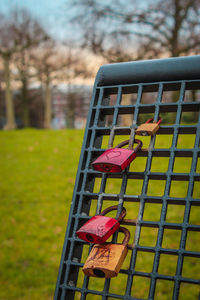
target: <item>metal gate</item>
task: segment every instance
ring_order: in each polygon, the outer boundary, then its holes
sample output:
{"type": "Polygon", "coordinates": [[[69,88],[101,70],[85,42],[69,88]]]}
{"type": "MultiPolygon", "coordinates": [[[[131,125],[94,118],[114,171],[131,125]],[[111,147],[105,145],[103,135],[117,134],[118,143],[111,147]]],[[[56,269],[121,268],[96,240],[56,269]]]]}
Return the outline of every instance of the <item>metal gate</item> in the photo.
{"type": "MultiPolygon", "coordinates": [[[[199,299],[200,273],[200,218],[195,218],[200,212],[200,97],[200,56],[185,57],[114,64],[102,66],[96,76],[80,159],[63,249],[54,300],[89,299],[199,299]],[[132,238],[129,247],[127,259],[118,276],[113,279],[100,279],[84,276],[81,269],[91,247],[85,242],[76,237],[76,230],[82,225],[93,215],[109,205],[118,204],[117,216],[119,216],[123,205],[128,208],[129,218],[134,219],[130,224],[124,224],[130,231],[132,238]],[[134,139],[135,135],[135,128],[143,121],[152,116],[156,122],[160,116],[165,119],[156,135],[151,137],[142,137],[144,146],[131,166],[121,173],[112,173],[102,174],[91,169],[91,162],[114,140],[114,144],[127,138],[134,139]],[[186,121],[190,116],[190,124],[186,121]],[[182,162],[177,166],[177,160],[182,162]],[[119,284],[121,290],[116,290],[119,284]]],[[[112,241],[117,240],[117,232],[112,241]]]]}

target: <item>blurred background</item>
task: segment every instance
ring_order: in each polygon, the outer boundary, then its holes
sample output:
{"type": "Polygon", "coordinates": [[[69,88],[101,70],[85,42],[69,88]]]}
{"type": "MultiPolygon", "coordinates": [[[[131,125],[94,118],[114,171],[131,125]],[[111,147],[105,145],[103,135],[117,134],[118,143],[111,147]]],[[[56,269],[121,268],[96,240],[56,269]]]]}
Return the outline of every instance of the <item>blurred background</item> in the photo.
{"type": "MultiPolygon", "coordinates": [[[[105,63],[178,56],[199,54],[200,48],[200,5],[198,0],[140,1],[109,1],[85,0],[61,0],[56,2],[52,0],[33,1],[11,0],[1,0],[0,7],[0,129],[7,129],[28,127],[43,128],[81,128],[85,126],[93,82],[97,71],[101,64],[105,63]]],[[[176,95],[168,95],[177,101],[176,95]]],[[[192,96],[195,101],[194,92],[192,96]]],[[[152,100],[146,98],[147,102],[152,100]]]]}
{"type": "MultiPolygon", "coordinates": [[[[200,4],[199,0],[85,0],[0,0],[0,217],[1,221],[0,232],[1,239],[0,264],[0,300],[33,300],[48,300],[53,299],[64,237],[83,137],[92,92],[92,88],[97,71],[102,64],[147,59],[174,57],[200,54],[200,4]]],[[[181,299],[198,299],[199,291],[198,286],[186,287],[181,292],[181,299]]],[[[199,262],[190,261],[184,272],[193,278],[199,278],[199,262]]],[[[159,291],[157,299],[171,299],[172,287],[165,282],[159,291]]],[[[173,208],[168,216],[175,222],[182,222],[185,209],[173,208]]],[[[185,113],[182,117],[182,124],[194,124],[197,120],[198,112],[185,113]]],[[[144,298],[148,295],[142,280],[133,292],[134,297],[144,298]]],[[[189,172],[191,161],[183,161],[179,160],[175,166],[180,173],[189,172]]],[[[167,259],[164,265],[164,274],[174,275],[176,263],[167,259]]],[[[194,143],[194,135],[184,135],[181,139],[184,148],[192,148],[194,143]]],[[[200,92],[196,91],[186,91],[185,101],[200,101],[200,92]]],[[[200,251],[199,233],[190,237],[187,248],[194,245],[196,251],[200,251]]],[[[163,101],[170,102],[177,101],[179,95],[175,92],[166,92],[163,101]]],[[[174,124],[175,113],[162,115],[163,124],[174,124]]],[[[142,99],[143,103],[152,103],[157,95],[146,93],[142,99]]],[[[192,224],[199,224],[199,209],[192,210],[192,224]]],[[[180,182],[175,189],[184,198],[187,194],[187,190],[180,182]]],[[[165,136],[158,146],[162,148],[169,147],[171,137],[165,136]]],[[[159,164],[160,172],[166,172],[168,163],[164,157],[159,164]]],[[[118,281],[113,285],[116,293],[123,291],[123,281],[118,281]]],[[[136,100],[133,95],[123,99],[124,104],[134,104],[136,100]]],[[[131,126],[128,117],[119,119],[120,125],[131,126]]],[[[176,245],[176,234],[169,237],[169,247],[176,245]]],[[[149,218],[153,215],[159,220],[160,210],[147,213],[149,218]]],[[[151,263],[148,259],[140,261],[142,266],[148,266],[150,273],[151,263]]],[[[194,198],[200,198],[199,190],[196,186],[194,198]]],[[[94,281],[94,289],[103,284],[94,281]]],[[[196,172],[200,172],[200,160],[199,158],[196,172]]],[[[157,183],[156,191],[160,196],[159,183],[157,183]]],[[[139,208],[132,208],[136,216],[139,208]]],[[[145,238],[150,241],[152,237],[148,234],[145,238]]],[[[142,170],[138,163],[135,170],[142,170]]],[[[110,189],[116,185],[112,182],[110,189]]]]}

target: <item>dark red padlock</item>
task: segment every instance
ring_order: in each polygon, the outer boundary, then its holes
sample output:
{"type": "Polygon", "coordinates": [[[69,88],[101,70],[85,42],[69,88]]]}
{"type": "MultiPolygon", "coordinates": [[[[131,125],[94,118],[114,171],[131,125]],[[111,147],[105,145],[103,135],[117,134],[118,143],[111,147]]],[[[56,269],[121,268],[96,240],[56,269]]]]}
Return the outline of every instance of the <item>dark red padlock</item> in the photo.
{"type": "Polygon", "coordinates": [[[92,163],[92,167],[97,171],[104,172],[113,172],[111,173],[119,172],[123,171],[135,158],[138,151],[141,149],[142,145],[142,141],[135,139],[134,142],[138,144],[135,149],[120,148],[122,147],[128,144],[129,144],[129,140],[124,141],[119,144],[114,148],[109,148],[92,163]]]}
{"type": "Polygon", "coordinates": [[[115,205],[117,206],[112,206],[105,209],[101,214],[94,216],[81,227],[76,233],[79,238],[91,243],[100,244],[104,243],[120,226],[120,222],[122,221],[126,214],[126,210],[123,206],[120,216],[116,219],[109,217],[107,217],[104,215],[113,210],[117,210],[119,206],[115,205]]]}

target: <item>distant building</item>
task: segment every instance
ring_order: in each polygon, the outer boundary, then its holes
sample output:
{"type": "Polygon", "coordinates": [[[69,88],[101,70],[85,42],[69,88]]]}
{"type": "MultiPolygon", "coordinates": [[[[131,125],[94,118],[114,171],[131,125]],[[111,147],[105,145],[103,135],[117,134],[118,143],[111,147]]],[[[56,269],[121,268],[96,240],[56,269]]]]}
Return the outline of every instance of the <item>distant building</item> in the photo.
{"type": "Polygon", "coordinates": [[[52,127],[56,129],[62,129],[68,127],[80,128],[84,128],[86,123],[91,97],[91,93],[92,89],[90,86],[86,86],[70,85],[70,89],[65,85],[57,85],[52,88],[52,113],[53,111],[52,127]],[[73,123],[73,127],[68,125],[73,123]],[[69,120],[70,117],[74,120],[69,120]]]}

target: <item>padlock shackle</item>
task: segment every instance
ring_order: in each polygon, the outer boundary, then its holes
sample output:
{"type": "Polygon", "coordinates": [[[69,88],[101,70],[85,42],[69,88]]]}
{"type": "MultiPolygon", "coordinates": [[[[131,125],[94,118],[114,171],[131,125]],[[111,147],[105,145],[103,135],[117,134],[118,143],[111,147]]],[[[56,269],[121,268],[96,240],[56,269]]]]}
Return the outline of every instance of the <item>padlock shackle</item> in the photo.
{"type": "Polygon", "coordinates": [[[119,232],[123,232],[125,235],[125,236],[122,243],[124,246],[127,246],[130,239],[130,233],[128,229],[124,227],[119,227],[119,232]]]}
{"type": "MultiPolygon", "coordinates": [[[[159,119],[157,123],[159,126],[162,121],[162,118],[160,116],[159,119]]],[[[154,120],[153,119],[153,118],[148,119],[145,123],[149,123],[154,120]]]]}
{"type": "Polygon", "coordinates": [[[153,119],[153,118],[148,119],[145,123],[149,123],[154,120],[153,119]]]}
{"type": "MultiPolygon", "coordinates": [[[[141,140],[137,139],[134,139],[133,145],[134,143],[139,144],[134,148],[134,152],[138,152],[141,148],[143,144],[141,140]]],[[[116,148],[122,148],[124,146],[129,144],[129,140],[126,140],[122,142],[115,147],[116,148]]],[[[133,147],[132,148],[133,150],[133,147]]]]}
{"type": "Polygon", "coordinates": [[[159,119],[157,123],[159,126],[162,121],[162,118],[159,117],[159,119]]]}
{"type": "MultiPolygon", "coordinates": [[[[114,205],[116,206],[112,206],[107,208],[100,213],[101,216],[103,216],[109,212],[113,210],[117,210],[118,209],[118,205],[114,205]]],[[[124,206],[122,209],[122,211],[120,215],[117,219],[118,222],[121,222],[126,215],[126,210],[124,206]]]]}

